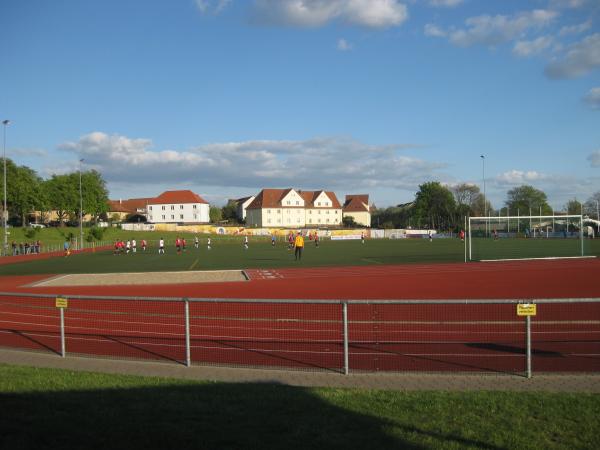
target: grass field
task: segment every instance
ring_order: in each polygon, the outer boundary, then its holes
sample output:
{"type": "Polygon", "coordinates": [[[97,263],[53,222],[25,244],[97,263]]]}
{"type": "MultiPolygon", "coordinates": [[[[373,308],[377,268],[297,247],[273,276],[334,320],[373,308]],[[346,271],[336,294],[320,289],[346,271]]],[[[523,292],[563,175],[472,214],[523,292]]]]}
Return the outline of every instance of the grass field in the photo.
{"type": "Polygon", "coordinates": [[[165,449],[279,449],[286,448],[329,449],[466,448],[489,449],[592,449],[600,446],[600,423],[597,419],[600,402],[600,395],[496,392],[475,392],[463,393],[375,391],[371,390],[291,387],[272,384],[232,384],[90,373],[0,365],[0,448],[9,449],[122,448],[165,449]]]}
{"type": "MultiPolygon", "coordinates": [[[[17,264],[0,266],[0,275],[26,275],[30,274],[136,272],[268,268],[394,264],[418,263],[463,262],[465,257],[464,243],[457,239],[434,239],[432,243],[425,239],[372,239],[363,244],[358,241],[331,241],[323,238],[318,249],[308,238],[301,262],[295,261],[293,251],[287,250],[287,243],[279,240],[274,248],[268,238],[250,238],[250,250],[243,249],[241,237],[211,236],[211,250],[207,249],[206,236],[202,236],[199,250],[193,247],[193,239],[188,240],[187,250],[181,254],[177,254],[173,245],[168,244],[165,255],[158,255],[155,243],[144,253],[140,248],[136,254],[113,255],[113,251],[104,251],[61,258],[31,261],[17,264]]],[[[476,246],[477,256],[491,258],[512,258],[525,255],[538,256],[577,256],[581,242],[571,239],[565,240],[482,240],[476,246]]],[[[600,255],[600,240],[584,241],[586,255],[600,255]]]]}

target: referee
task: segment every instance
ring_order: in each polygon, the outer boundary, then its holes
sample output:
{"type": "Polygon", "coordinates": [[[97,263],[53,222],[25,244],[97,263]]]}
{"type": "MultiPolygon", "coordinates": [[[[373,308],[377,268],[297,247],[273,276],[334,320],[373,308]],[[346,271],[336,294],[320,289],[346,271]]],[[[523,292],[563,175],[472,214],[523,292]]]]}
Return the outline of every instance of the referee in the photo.
{"type": "Polygon", "coordinates": [[[302,251],[304,246],[304,238],[303,238],[301,233],[299,231],[294,241],[295,253],[295,260],[301,260],[302,251]]]}

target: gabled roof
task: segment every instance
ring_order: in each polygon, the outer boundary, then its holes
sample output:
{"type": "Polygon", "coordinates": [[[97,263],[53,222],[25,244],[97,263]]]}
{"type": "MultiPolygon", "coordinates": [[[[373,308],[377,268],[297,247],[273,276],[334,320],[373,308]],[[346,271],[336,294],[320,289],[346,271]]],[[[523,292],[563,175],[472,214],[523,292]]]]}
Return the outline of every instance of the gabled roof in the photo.
{"type": "MultiPolygon", "coordinates": [[[[289,192],[293,190],[291,187],[287,189],[264,189],[259,193],[251,204],[246,209],[277,208],[298,208],[298,206],[285,206],[281,204],[282,200],[289,192]]],[[[314,203],[318,196],[323,192],[331,199],[332,206],[322,208],[337,209],[342,208],[335,194],[331,191],[305,191],[297,190],[298,194],[302,197],[305,202],[304,208],[310,208],[315,206],[314,203]]]]}
{"type": "Polygon", "coordinates": [[[357,195],[346,195],[345,201],[343,209],[344,212],[370,212],[368,201],[368,194],[361,194],[357,195]]]}
{"type": "Polygon", "coordinates": [[[263,189],[250,204],[246,209],[257,209],[266,208],[281,207],[281,202],[282,198],[289,193],[292,189],[263,189]]]}
{"type": "Polygon", "coordinates": [[[108,206],[109,212],[135,213],[139,209],[145,209],[147,205],[154,199],[152,198],[136,198],[138,199],[114,200],[108,200],[108,206]]]}
{"type": "Polygon", "coordinates": [[[148,202],[150,204],[168,204],[201,203],[208,204],[208,202],[198,195],[190,190],[179,190],[175,191],[166,191],[161,194],[157,197],[148,202]]]}

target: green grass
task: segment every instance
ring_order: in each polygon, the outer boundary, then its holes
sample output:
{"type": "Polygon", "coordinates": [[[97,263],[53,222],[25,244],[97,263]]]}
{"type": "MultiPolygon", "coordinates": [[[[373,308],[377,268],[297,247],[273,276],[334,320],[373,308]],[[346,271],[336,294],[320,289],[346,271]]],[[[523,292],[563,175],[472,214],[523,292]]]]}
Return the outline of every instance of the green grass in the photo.
{"type": "MultiPolygon", "coordinates": [[[[249,250],[244,250],[241,237],[223,236],[212,236],[212,250],[207,250],[206,237],[202,235],[200,249],[193,248],[193,239],[188,239],[187,251],[178,255],[173,245],[169,243],[165,255],[158,255],[155,244],[144,253],[139,248],[136,254],[124,254],[116,256],[110,251],[72,255],[67,258],[54,258],[0,266],[0,275],[80,273],[135,272],[265,268],[334,266],[421,263],[464,262],[464,245],[459,239],[434,239],[432,243],[425,239],[403,239],[399,240],[379,239],[367,240],[364,245],[357,241],[333,241],[322,239],[318,249],[308,238],[301,262],[296,262],[292,251],[287,250],[287,242],[279,241],[274,248],[267,237],[251,237],[249,250]]],[[[488,239],[481,242],[487,257],[515,257],[521,255],[545,256],[577,253],[580,244],[572,240],[508,240],[495,241],[488,239]]],[[[600,255],[600,240],[585,241],[586,254],[600,255]]]]}
{"type": "Polygon", "coordinates": [[[90,373],[0,365],[0,449],[64,449],[69,448],[102,449],[272,449],[396,449],[400,448],[481,449],[591,449],[600,447],[600,423],[597,419],[600,408],[600,396],[591,394],[484,392],[461,393],[376,391],[372,390],[291,387],[273,384],[232,384],[90,373]]]}
{"type": "Polygon", "coordinates": [[[309,239],[300,262],[294,261],[294,252],[287,249],[287,243],[280,242],[274,247],[265,239],[250,238],[250,245],[248,250],[243,249],[242,238],[226,239],[212,237],[212,250],[207,249],[205,237],[198,250],[188,243],[187,251],[177,255],[174,246],[168,245],[165,255],[159,255],[155,246],[143,252],[139,248],[137,253],[115,255],[110,251],[72,255],[66,258],[62,257],[16,264],[0,266],[0,275],[19,275],[45,273],[81,273],[171,271],[262,268],[301,267],[353,265],[374,265],[424,262],[459,261],[464,260],[464,247],[459,240],[441,239],[431,242],[422,239],[406,240],[370,240],[363,245],[360,241],[336,241],[322,240],[318,249],[309,239]]]}

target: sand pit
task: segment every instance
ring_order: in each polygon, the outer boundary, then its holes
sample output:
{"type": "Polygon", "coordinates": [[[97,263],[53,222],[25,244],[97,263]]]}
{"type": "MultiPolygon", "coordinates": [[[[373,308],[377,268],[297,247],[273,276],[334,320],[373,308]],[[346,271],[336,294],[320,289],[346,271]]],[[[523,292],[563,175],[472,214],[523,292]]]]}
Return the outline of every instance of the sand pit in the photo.
{"type": "Polygon", "coordinates": [[[234,270],[225,270],[221,271],[201,271],[167,272],[123,273],[89,274],[71,274],[55,276],[35,283],[30,285],[31,287],[78,286],[149,285],[205,283],[231,282],[246,281],[249,279],[244,271],[234,270]]]}

